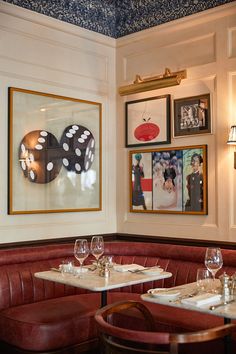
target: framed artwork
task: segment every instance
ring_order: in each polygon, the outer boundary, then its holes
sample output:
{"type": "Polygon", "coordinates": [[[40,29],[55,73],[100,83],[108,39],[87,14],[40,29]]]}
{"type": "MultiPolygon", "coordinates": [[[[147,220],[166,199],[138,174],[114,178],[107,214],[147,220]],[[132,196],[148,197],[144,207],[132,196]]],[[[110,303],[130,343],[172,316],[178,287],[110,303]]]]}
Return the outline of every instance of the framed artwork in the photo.
{"type": "Polygon", "coordinates": [[[134,101],[126,102],[126,147],[144,146],[151,145],[155,145],[166,144],[170,143],[170,95],[162,95],[164,96],[152,97],[134,101]]]}
{"type": "Polygon", "coordinates": [[[178,99],[174,100],[174,136],[176,137],[190,135],[198,134],[211,133],[211,121],[210,98],[210,94],[205,94],[198,96],[178,99]]]}
{"type": "Polygon", "coordinates": [[[197,146],[192,146],[176,148],[170,148],[154,150],[142,150],[130,151],[129,159],[130,169],[130,212],[158,213],[193,214],[207,214],[207,145],[199,145],[197,146]]]}
{"type": "Polygon", "coordinates": [[[101,131],[102,109],[101,103],[93,102],[11,87],[9,91],[9,157],[8,180],[8,214],[15,214],[91,211],[101,210],[101,131]]]}

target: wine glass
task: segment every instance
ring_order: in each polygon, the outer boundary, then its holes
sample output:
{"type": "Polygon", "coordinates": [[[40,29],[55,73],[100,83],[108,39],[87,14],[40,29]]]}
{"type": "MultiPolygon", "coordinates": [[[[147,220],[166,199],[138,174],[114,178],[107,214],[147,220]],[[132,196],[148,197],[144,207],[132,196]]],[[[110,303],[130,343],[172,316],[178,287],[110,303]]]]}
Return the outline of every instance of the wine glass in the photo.
{"type": "Polygon", "coordinates": [[[79,261],[80,265],[80,277],[82,274],[82,268],[84,260],[88,257],[89,253],[89,248],[88,243],[86,239],[78,239],[75,241],[74,250],[74,254],[75,258],[79,261]]]}
{"type": "Polygon", "coordinates": [[[196,281],[197,283],[198,293],[202,293],[207,292],[207,291],[209,288],[209,282],[211,278],[211,274],[208,269],[204,268],[198,268],[197,271],[196,281]]]}
{"type": "Polygon", "coordinates": [[[98,268],[98,261],[101,256],[104,252],[104,241],[102,236],[93,236],[91,241],[90,250],[92,255],[96,258],[97,266],[98,268]]]}
{"type": "Polygon", "coordinates": [[[222,249],[214,247],[211,247],[207,248],[205,256],[205,265],[210,272],[211,272],[213,279],[213,287],[214,289],[215,281],[215,277],[217,272],[222,268],[223,264],[223,262],[221,250],[222,249]]]}

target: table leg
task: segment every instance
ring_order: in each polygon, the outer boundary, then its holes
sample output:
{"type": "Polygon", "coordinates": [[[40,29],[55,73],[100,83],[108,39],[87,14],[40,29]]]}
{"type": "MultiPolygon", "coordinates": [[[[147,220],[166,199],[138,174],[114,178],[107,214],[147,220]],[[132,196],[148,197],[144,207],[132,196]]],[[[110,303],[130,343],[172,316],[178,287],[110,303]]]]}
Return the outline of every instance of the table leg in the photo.
{"type": "Polygon", "coordinates": [[[101,307],[103,307],[107,305],[107,291],[105,290],[101,292],[101,307]]]}
{"type": "MultiPolygon", "coordinates": [[[[231,354],[232,349],[231,346],[231,336],[229,335],[225,337],[224,340],[224,353],[227,354],[231,354]]],[[[227,318],[224,318],[224,324],[228,324],[231,323],[231,319],[227,318]]]]}

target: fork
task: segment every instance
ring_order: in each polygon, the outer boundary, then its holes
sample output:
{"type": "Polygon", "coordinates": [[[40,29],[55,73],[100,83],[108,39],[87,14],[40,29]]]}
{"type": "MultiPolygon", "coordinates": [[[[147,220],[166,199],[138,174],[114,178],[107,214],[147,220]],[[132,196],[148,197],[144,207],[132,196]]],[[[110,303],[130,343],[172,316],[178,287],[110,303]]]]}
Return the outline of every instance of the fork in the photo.
{"type": "Polygon", "coordinates": [[[195,291],[189,294],[186,294],[181,296],[176,300],[173,301],[173,303],[180,303],[181,301],[181,300],[194,297],[194,296],[198,294],[198,291],[195,291]]]}
{"type": "Polygon", "coordinates": [[[139,273],[144,271],[147,270],[154,268],[158,268],[160,266],[154,266],[150,267],[146,267],[141,269],[128,270],[129,272],[134,273],[139,273]]]}

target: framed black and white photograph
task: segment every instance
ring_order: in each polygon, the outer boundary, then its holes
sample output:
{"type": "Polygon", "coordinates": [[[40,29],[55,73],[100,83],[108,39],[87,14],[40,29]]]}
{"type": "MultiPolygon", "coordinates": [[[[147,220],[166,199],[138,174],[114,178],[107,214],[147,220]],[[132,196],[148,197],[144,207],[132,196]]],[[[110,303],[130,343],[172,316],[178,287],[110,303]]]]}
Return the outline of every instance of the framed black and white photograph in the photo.
{"type": "Polygon", "coordinates": [[[153,97],[127,102],[126,103],[126,147],[144,146],[166,144],[170,143],[171,136],[170,131],[170,95],[164,95],[162,96],[153,97]]]}
{"type": "Polygon", "coordinates": [[[194,146],[149,150],[142,150],[130,151],[130,212],[156,213],[193,214],[200,215],[207,214],[207,145],[198,145],[194,146]]]}
{"type": "Polygon", "coordinates": [[[200,134],[211,133],[211,113],[210,98],[210,94],[205,94],[197,96],[178,99],[174,100],[174,137],[178,137],[182,136],[200,134]]]}
{"type": "Polygon", "coordinates": [[[8,214],[43,213],[101,210],[101,130],[102,108],[100,103],[61,96],[11,87],[9,91],[9,150],[8,193],[8,214]]]}

